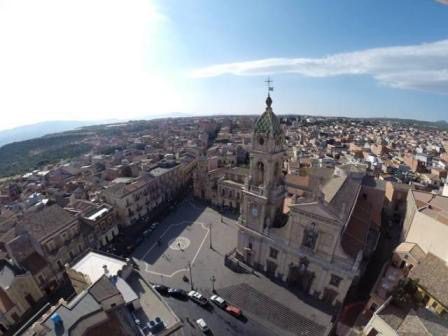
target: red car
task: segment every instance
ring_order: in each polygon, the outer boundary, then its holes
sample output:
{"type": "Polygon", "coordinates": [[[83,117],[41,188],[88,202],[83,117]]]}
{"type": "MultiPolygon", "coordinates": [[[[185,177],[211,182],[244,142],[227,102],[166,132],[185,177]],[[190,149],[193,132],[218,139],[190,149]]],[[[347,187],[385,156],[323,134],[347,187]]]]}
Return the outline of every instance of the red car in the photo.
{"type": "Polygon", "coordinates": [[[228,313],[238,318],[240,318],[242,316],[242,312],[241,309],[235,306],[231,305],[227,305],[225,309],[228,313]]]}

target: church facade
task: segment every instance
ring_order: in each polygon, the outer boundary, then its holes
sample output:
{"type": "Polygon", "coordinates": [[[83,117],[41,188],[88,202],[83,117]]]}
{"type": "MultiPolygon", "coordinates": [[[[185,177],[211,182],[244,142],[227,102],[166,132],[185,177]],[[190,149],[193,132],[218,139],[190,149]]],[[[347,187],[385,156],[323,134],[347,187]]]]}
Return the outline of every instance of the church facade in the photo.
{"type": "Polygon", "coordinates": [[[255,269],[265,272],[271,277],[280,279],[289,285],[333,305],[342,303],[353,281],[359,274],[360,263],[362,259],[362,250],[355,255],[346,253],[341,242],[344,231],[347,226],[360,191],[365,172],[362,168],[351,165],[336,168],[329,176],[314,178],[301,196],[288,193],[285,188],[283,171],[287,156],[285,150],[285,139],[279,120],[272,110],[272,98],[268,95],[266,102],[266,109],[256,122],[252,136],[249,175],[245,182],[240,212],[237,252],[239,258],[255,269]]]}

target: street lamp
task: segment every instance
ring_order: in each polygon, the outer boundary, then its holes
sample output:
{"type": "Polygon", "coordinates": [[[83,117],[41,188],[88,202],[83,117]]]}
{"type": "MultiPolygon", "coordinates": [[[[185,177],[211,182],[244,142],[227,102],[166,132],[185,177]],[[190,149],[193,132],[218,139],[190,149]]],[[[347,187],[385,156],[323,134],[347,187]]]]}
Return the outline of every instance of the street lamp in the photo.
{"type": "Polygon", "coordinates": [[[212,249],[213,251],[212,240],[212,223],[209,223],[209,245],[210,249],[212,249]]]}
{"type": "Polygon", "coordinates": [[[245,250],[247,254],[246,258],[246,262],[252,269],[252,273],[254,273],[254,266],[250,263],[252,262],[251,257],[253,254],[253,250],[251,248],[247,247],[245,247],[244,250],[245,250]]]}
{"type": "Polygon", "coordinates": [[[192,276],[192,269],[191,265],[192,266],[190,262],[189,261],[187,265],[188,267],[190,276],[190,280],[191,290],[195,289],[194,288],[192,276]]]}
{"type": "Polygon", "coordinates": [[[216,280],[216,279],[214,275],[212,275],[212,278],[211,276],[210,280],[212,283],[212,292],[215,293],[215,285],[214,287],[216,280]]]}

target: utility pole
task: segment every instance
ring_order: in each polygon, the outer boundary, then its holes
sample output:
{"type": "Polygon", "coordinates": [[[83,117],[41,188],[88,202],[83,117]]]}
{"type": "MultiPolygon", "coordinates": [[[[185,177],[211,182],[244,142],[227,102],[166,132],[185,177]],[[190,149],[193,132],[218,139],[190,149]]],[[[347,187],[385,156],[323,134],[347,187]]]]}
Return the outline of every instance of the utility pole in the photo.
{"type": "Polygon", "coordinates": [[[212,292],[215,293],[215,285],[214,287],[216,280],[216,279],[214,275],[212,275],[212,277],[210,279],[212,283],[212,292]]]}
{"type": "Polygon", "coordinates": [[[212,240],[212,223],[209,223],[209,245],[210,249],[212,249],[213,251],[212,240]]]}
{"type": "Polygon", "coordinates": [[[194,288],[192,276],[192,270],[191,266],[192,266],[190,262],[188,262],[188,267],[190,276],[190,280],[191,290],[195,289],[194,288]]]}

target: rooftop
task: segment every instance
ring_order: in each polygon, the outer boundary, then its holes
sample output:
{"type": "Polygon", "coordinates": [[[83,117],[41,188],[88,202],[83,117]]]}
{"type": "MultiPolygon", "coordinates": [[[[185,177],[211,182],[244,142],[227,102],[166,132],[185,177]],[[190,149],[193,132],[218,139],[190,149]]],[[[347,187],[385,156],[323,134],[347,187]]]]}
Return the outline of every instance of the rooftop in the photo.
{"type": "Polygon", "coordinates": [[[425,258],[421,260],[415,267],[411,269],[409,276],[410,278],[419,280],[419,286],[423,288],[432,296],[446,307],[448,307],[448,266],[446,262],[440,258],[430,253],[428,253],[425,258]]]}
{"type": "Polygon", "coordinates": [[[150,174],[155,177],[161,176],[162,175],[172,170],[173,168],[174,167],[166,168],[162,167],[158,167],[150,171],[150,174]]]}
{"type": "Polygon", "coordinates": [[[418,211],[444,224],[448,224],[448,197],[437,195],[427,192],[412,190],[412,194],[414,198],[416,206],[418,211]]]}
{"type": "Polygon", "coordinates": [[[82,273],[88,276],[91,282],[94,283],[104,274],[104,266],[106,266],[110,276],[115,276],[128,264],[124,261],[119,259],[95,252],[90,251],[70,268],[76,271],[82,273]]]}
{"type": "Polygon", "coordinates": [[[30,233],[33,238],[39,241],[55,233],[59,230],[70,225],[77,219],[58,205],[54,204],[55,205],[48,206],[39,211],[28,213],[19,221],[18,226],[23,228],[30,233]]]}
{"type": "Polygon", "coordinates": [[[267,101],[266,99],[267,106],[265,111],[257,120],[254,127],[254,133],[259,133],[269,135],[276,137],[282,134],[282,130],[280,126],[280,122],[276,115],[273,112],[271,107],[272,99],[268,96],[267,101]]]}
{"type": "Polygon", "coordinates": [[[72,328],[74,326],[83,318],[94,313],[102,310],[101,307],[91,294],[85,291],[81,293],[68,304],[62,304],[50,315],[42,322],[49,330],[48,335],[56,335],[60,336],[65,335],[69,335],[72,328]],[[63,322],[63,327],[56,327],[51,318],[54,314],[58,314],[63,322]]]}

